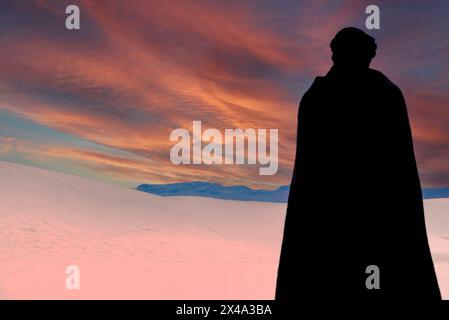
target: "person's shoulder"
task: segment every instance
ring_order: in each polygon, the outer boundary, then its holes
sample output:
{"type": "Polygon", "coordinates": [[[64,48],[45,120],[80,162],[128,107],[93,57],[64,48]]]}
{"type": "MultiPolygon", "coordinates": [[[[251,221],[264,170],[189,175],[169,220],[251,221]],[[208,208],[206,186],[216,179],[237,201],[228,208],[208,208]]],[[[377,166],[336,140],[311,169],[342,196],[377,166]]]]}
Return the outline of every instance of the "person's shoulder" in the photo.
{"type": "Polygon", "coordinates": [[[399,87],[389,79],[386,75],[379,71],[374,69],[369,69],[369,73],[371,78],[374,79],[374,80],[377,85],[382,87],[390,91],[391,93],[403,95],[399,87]]]}
{"type": "Polygon", "coordinates": [[[304,96],[312,96],[315,94],[322,92],[322,91],[326,86],[326,77],[321,76],[317,76],[309,88],[305,93],[304,96]]]}
{"type": "Polygon", "coordinates": [[[301,109],[303,114],[304,113],[304,109],[309,109],[308,105],[313,105],[318,101],[319,97],[323,95],[323,87],[324,77],[316,77],[308,89],[306,90],[302,96],[300,103],[300,111],[301,109]]]}

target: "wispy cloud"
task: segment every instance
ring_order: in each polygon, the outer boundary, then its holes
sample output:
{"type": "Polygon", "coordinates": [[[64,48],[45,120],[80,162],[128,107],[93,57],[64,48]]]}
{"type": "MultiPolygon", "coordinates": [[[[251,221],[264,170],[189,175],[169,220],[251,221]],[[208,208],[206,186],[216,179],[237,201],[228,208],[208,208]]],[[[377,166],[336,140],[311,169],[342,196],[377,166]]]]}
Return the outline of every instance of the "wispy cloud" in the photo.
{"type": "MultiPolygon", "coordinates": [[[[294,155],[296,132],[296,109],[301,95],[316,75],[324,73],[330,65],[329,41],[337,30],[347,25],[364,26],[364,6],[358,1],[255,1],[132,1],[79,1],[82,14],[82,29],[75,32],[65,30],[64,25],[66,1],[38,1],[22,3],[7,0],[1,3],[0,32],[4,45],[0,53],[0,108],[61,132],[135,155],[118,157],[93,148],[86,150],[72,145],[63,147],[48,143],[44,153],[49,158],[70,158],[80,166],[85,166],[105,175],[119,176],[123,179],[153,181],[173,181],[207,179],[225,183],[242,183],[254,185],[285,184],[289,182],[294,155]],[[260,178],[257,168],[247,166],[177,167],[169,163],[170,131],[179,127],[190,128],[193,120],[201,120],[209,128],[280,128],[280,168],[276,176],[260,178]]],[[[449,166],[447,162],[449,116],[447,107],[449,81],[445,75],[449,67],[449,50],[442,30],[448,30],[444,12],[449,13],[449,7],[442,1],[430,6],[402,1],[391,2],[379,1],[382,8],[382,31],[373,34],[379,41],[379,57],[375,64],[404,89],[415,133],[415,143],[423,180],[427,186],[449,184],[449,166]],[[408,59],[404,58],[404,50],[408,51],[408,59]]]]}

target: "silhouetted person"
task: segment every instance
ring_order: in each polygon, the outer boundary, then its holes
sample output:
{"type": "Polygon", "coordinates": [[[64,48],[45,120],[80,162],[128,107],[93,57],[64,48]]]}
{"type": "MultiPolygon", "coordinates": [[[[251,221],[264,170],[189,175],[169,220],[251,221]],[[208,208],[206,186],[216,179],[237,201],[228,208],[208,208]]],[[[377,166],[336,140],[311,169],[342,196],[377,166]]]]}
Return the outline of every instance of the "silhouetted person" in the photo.
{"type": "Polygon", "coordinates": [[[349,302],[353,299],[399,299],[436,300],[441,299],[426,233],[422,198],[405,101],[399,88],[380,72],[369,68],[377,47],[373,38],[357,28],[346,28],[337,33],[331,43],[333,66],[325,77],[317,77],[301,100],[298,116],[298,130],[296,156],[290,191],[276,290],[276,300],[299,303],[311,299],[345,299],[349,302]],[[372,272],[366,273],[366,268],[372,264],[379,268],[379,289],[368,289],[365,282],[372,272]]]}

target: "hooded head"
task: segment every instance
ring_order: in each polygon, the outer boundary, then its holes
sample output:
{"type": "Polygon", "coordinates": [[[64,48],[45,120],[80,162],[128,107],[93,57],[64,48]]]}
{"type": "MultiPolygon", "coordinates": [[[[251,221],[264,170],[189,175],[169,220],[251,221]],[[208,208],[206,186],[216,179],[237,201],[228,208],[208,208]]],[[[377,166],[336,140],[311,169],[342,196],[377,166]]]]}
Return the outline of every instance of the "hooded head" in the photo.
{"type": "Polygon", "coordinates": [[[332,40],[330,45],[332,52],[332,58],[335,67],[339,70],[347,72],[356,71],[362,71],[368,68],[372,59],[375,58],[377,46],[375,42],[375,39],[361,30],[353,27],[348,27],[339,31],[332,40]]]}

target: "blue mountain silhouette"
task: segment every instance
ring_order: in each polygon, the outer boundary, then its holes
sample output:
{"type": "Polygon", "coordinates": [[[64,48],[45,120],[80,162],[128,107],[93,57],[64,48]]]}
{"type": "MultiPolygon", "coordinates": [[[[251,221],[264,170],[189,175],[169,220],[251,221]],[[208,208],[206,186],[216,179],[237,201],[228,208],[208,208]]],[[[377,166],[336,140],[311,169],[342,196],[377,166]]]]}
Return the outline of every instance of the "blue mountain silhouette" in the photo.
{"type": "Polygon", "coordinates": [[[449,188],[424,188],[422,191],[424,200],[425,199],[429,199],[444,198],[449,198],[449,188]]]}
{"type": "MultiPolygon", "coordinates": [[[[230,200],[251,201],[268,202],[287,203],[289,191],[289,186],[282,186],[274,190],[258,190],[249,188],[245,186],[225,186],[220,184],[214,183],[196,181],[190,182],[167,184],[142,184],[136,187],[137,190],[161,196],[196,196],[230,200]]],[[[426,199],[445,198],[449,197],[449,188],[428,188],[423,190],[423,197],[426,199]]]]}
{"type": "Polygon", "coordinates": [[[258,190],[249,188],[245,186],[224,186],[216,183],[202,182],[191,182],[167,184],[142,184],[137,187],[137,190],[163,196],[197,196],[231,200],[252,201],[275,202],[287,202],[289,186],[282,186],[275,190],[258,190]]]}

